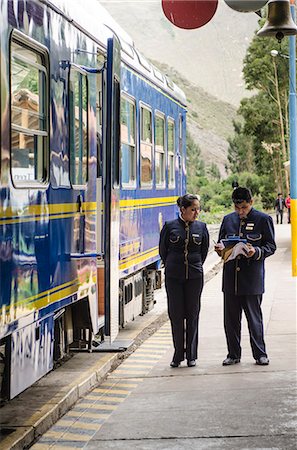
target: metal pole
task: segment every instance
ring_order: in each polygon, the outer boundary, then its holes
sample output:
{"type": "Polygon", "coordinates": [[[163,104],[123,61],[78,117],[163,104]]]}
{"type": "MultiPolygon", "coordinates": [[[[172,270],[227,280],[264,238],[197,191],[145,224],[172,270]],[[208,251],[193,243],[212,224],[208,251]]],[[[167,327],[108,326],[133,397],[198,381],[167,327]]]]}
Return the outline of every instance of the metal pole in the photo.
{"type": "MultiPolygon", "coordinates": [[[[291,207],[291,226],[292,248],[292,276],[297,277],[297,162],[296,115],[296,36],[289,36],[289,107],[290,129],[290,185],[291,207]]],[[[295,0],[290,0],[290,7],[293,20],[295,22],[296,18],[295,9],[295,0]]]]}

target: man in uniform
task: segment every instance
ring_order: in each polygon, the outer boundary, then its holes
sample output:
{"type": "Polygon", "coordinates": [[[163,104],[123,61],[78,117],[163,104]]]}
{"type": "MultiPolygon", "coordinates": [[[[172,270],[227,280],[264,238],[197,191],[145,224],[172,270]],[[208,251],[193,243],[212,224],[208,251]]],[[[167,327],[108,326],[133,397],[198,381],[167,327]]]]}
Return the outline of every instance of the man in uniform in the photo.
{"type": "Polygon", "coordinates": [[[223,274],[224,312],[224,325],[228,350],[227,358],[223,362],[224,366],[239,363],[241,358],[241,319],[243,310],[247,319],[250,336],[250,342],[254,359],[258,365],[268,365],[269,361],[265,347],[261,304],[264,291],[264,259],[275,252],[276,248],[274,236],[274,228],[272,218],[266,214],[254,209],[252,196],[249,188],[239,187],[233,190],[232,197],[235,211],[225,216],[220,227],[218,243],[214,248],[220,256],[224,248],[220,240],[236,236],[247,240],[245,256],[242,254],[224,263],[223,274]]]}

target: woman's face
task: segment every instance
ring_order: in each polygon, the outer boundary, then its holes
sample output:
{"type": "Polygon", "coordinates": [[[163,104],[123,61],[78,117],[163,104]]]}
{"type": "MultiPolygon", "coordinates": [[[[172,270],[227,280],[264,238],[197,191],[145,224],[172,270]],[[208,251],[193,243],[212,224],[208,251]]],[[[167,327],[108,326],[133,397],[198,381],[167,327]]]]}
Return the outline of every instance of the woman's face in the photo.
{"type": "Polygon", "coordinates": [[[200,209],[200,204],[198,200],[193,200],[191,206],[187,207],[188,208],[181,207],[181,215],[184,221],[189,222],[194,222],[196,219],[199,213],[200,209]]]}

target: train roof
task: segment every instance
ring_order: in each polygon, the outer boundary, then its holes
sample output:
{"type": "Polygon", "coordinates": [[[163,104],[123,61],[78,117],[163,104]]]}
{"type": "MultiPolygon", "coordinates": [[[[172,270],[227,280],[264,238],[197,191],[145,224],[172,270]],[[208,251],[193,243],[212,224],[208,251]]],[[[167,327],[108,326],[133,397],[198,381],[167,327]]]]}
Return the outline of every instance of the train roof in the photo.
{"type": "Polygon", "coordinates": [[[70,22],[82,30],[103,46],[106,47],[107,39],[113,36],[113,34],[117,36],[121,44],[122,53],[122,59],[125,63],[180,102],[186,107],[186,98],[184,92],[162,72],[154,66],[135,48],[133,40],[125,30],[117,23],[103,6],[96,0],[40,0],[44,3],[66,18],[70,22]]]}

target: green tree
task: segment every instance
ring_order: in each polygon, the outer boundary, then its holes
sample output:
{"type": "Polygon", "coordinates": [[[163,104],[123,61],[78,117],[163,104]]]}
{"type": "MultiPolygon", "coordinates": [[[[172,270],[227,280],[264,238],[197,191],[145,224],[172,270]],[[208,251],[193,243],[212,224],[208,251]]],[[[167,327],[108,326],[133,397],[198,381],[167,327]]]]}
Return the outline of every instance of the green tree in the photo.
{"type": "Polygon", "coordinates": [[[244,132],[243,125],[238,121],[233,121],[234,130],[235,132],[234,137],[228,139],[229,146],[228,151],[228,156],[227,156],[229,164],[227,168],[231,170],[232,173],[236,173],[245,170],[252,172],[254,169],[254,154],[253,149],[254,143],[253,138],[248,135],[244,132]]]}
{"type": "MultiPolygon", "coordinates": [[[[289,80],[288,59],[280,57],[273,57],[270,50],[275,50],[276,44],[275,40],[270,38],[259,38],[255,36],[248,49],[244,62],[244,77],[248,90],[256,89],[260,92],[250,101],[248,100],[241,104],[240,112],[244,114],[247,128],[251,125],[252,132],[258,139],[255,148],[255,155],[257,154],[258,165],[257,166],[259,170],[266,169],[267,156],[261,161],[264,154],[260,147],[262,141],[270,143],[280,143],[281,147],[280,158],[281,156],[281,165],[278,183],[280,182],[283,187],[285,183],[285,171],[282,163],[288,158],[288,146],[287,137],[289,133],[288,126],[288,92],[289,80]],[[251,110],[253,114],[248,114],[251,110]],[[254,104],[250,105],[252,100],[254,104]]],[[[282,48],[280,53],[288,54],[288,37],[282,41],[282,48]]]]}
{"type": "Polygon", "coordinates": [[[199,193],[199,188],[202,184],[206,182],[205,178],[205,166],[204,162],[201,157],[201,150],[188,131],[187,132],[187,143],[186,147],[187,155],[187,188],[188,192],[195,193],[199,193]]]}
{"type": "Polygon", "coordinates": [[[217,165],[216,165],[213,161],[208,169],[208,173],[211,179],[216,180],[220,180],[221,177],[219,169],[217,165]]]}

